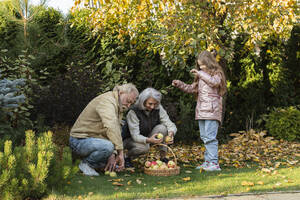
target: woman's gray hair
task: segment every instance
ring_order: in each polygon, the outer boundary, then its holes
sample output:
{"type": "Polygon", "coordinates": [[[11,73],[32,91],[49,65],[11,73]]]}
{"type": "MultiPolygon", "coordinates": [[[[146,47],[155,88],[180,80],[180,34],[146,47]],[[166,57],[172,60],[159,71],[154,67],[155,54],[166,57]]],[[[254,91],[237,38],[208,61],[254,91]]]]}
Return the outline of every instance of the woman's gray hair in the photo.
{"type": "Polygon", "coordinates": [[[145,106],[144,105],[145,101],[151,97],[157,101],[158,101],[158,106],[154,109],[158,109],[161,102],[162,96],[162,94],[157,90],[153,88],[147,88],[141,92],[138,99],[135,104],[136,107],[141,110],[146,110],[145,106]]]}

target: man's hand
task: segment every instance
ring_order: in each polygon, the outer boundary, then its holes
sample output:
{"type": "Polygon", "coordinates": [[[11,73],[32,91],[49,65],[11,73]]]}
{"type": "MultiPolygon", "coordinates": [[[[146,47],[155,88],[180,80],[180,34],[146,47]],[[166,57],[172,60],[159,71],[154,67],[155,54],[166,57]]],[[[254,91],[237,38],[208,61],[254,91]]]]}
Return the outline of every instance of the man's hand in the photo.
{"type": "Polygon", "coordinates": [[[125,164],[123,150],[118,150],[118,155],[116,157],[116,162],[118,165],[118,169],[117,167],[116,171],[120,172],[118,171],[123,171],[125,168],[125,164]]]}
{"type": "Polygon", "coordinates": [[[110,171],[110,172],[115,170],[116,162],[115,154],[112,154],[108,159],[105,169],[105,171],[110,171]]]}
{"type": "Polygon", "coordinates": [[[155,134],[154,134],[149,138],[146,139],[146,141],[147,143],[156,144],[162,143],[163,139],[164,138],[158,139],[155,137],[159,134],[157,133],[155,134]]]}

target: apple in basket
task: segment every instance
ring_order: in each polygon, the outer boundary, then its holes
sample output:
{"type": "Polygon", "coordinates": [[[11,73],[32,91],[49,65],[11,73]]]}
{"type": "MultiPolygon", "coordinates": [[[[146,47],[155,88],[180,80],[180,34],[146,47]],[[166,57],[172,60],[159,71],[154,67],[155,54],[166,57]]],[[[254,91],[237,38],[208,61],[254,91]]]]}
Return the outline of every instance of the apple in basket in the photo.
{"type": "Polygon", "coordinates": [[[160,166],[164,163],[160,160],[157,160],[156,162],[158,166],[160,166]]]}
{"type": "Polygon", "coordinates": [[[151,167],[151,162],[150,161],[146,161],[145,164],[146,169],[147,168],[151,167]]]}
{"type": "Polygon", "coordinates": [[[168,163],[168,168],[175,168],[176,165],[174,161],[170,160],[168,163]]]}
{"type": "Polygon", "coordinates": [[[156,161],[152,161],[151,163],[151,167],[155,166],[156,165],[157,165],[156,161]]]}
{"type": "Polygon", "coordinates": [[[153,165],[152,164],[151,169],[157,170],[159,167],[158,165],[153,165]]]}
{"type": "Polygon", "coordinates": [[[163,162],[163,163],[160,167],[159,165],[159,169],[168,169],[167,165],[165,165],[167,164],[163,162]]]}

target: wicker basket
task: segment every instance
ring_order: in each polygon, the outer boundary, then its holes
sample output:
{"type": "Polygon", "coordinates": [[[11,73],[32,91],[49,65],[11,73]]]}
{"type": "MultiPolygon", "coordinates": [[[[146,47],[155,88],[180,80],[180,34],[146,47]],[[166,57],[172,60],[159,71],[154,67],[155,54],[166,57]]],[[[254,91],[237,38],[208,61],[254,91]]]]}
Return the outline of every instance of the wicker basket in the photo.
{"type": "MultiPolygon", "coordinates": [[[[156,169],[144,168],[144,173],[153,176],[169,176],[176,175],[180,173],[180,168],[181,167],[177,166],[177,159],[172,149],[168,146],[164,144],[156,144],[152,146],[164,146],[168,148],[168,149],[172,154],[173,155],[175,164],[176,164],[175,168],[161,169],[156,169]]],[[[148,153],[147,158],[148,160],[149,154],[149,153],[148,153]]]]}

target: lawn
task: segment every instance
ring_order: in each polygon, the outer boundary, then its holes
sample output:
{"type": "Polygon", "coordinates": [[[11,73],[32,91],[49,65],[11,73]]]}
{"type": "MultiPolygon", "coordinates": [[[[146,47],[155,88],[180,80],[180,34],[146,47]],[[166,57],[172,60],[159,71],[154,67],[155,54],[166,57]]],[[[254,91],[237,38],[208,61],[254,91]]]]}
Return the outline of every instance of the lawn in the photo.
{"type": "Polygon", "coordinates": [[[247,168],[240,168],[224,167],[221,172],[208,172],[182,167],[180,175],[167,177],[158,177],[146,175],[140,170],[133,172],[128,171],[118,174],[118,176],[113,178],[102,174],[98,177],[89,177],[79,174],[70,182],[68,187],[65,191],[60,193],[54,191],[47,197],[43,200],[68,200],[79,199],[94,200],[125,199],[148,198],[170,197],[208,195],[222,195],[240,193],[247,193],[251,192],[256,193],[263,192],[300,190],[300,165],[287,168],[282,167],[276,169],[266,170],[259,167],[247,168]]]}

